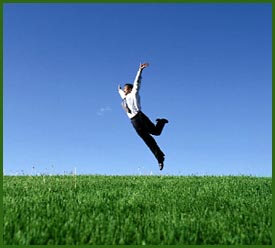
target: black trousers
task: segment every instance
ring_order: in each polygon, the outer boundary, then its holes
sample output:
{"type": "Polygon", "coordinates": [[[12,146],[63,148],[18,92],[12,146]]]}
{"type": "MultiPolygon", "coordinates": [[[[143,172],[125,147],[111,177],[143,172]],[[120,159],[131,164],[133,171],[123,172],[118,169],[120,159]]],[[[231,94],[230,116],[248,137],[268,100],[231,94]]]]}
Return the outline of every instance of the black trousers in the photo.
{"type": "Polygon", "coordinates": [[[159,162],[163,162],[165,154],[163,153],[157,144],[155,140],[151,135],[156,135],[156,136],[160,135],[164,127],[165,123],[161,122],[157,122],[157,124],[156,125],[152,123],[150,119],[143,113],[140,111],[136,116],[131,119],[131,122],[137,133],[143,140],[152,152],[158,161],[159,162]]]}

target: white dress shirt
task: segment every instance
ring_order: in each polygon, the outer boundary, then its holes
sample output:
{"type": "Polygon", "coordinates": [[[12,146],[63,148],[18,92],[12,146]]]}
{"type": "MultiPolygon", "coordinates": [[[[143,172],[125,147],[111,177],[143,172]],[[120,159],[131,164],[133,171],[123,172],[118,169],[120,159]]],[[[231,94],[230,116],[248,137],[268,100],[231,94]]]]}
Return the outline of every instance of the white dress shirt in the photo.
{"type": "Polygon", "coordinates": [[[137,73],[133,84],[133,88],[132,90],[129,94],[125,95],[124,91],[121,89],[119,89],[119,93],[122,99],[126,102],[127,106],[129,109],[131,111],[127,112],[127,114],[130,119],[134,117],[140,110],[141,112],[140,99],[139,92],[141,81],[141,74],[142,70],[140,68],[137,73]]]}

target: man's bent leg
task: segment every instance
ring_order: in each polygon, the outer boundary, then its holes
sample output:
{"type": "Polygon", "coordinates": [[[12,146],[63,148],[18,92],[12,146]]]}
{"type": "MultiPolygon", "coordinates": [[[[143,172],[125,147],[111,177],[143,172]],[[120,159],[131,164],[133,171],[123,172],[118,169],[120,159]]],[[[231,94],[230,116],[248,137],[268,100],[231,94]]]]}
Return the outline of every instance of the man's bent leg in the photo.
{"type": "Polygon", "coordinates": [[[154,135],[158,135],[157,136],[161,134],[164,127],[167,122],[165,122],[161,120],[157,121],[157,124],[156,125],[152,123],[150,119],[143,113],[142,113],[141,117],[142,119],[142,123],[143,121],[144,125],[149,133],[154,135]]]}
{"type": "Polygon", "coordinates": [[[156,127],[157,133],[158,131],[159,135],[161,134],[164,127],[166,123],[166,122],[159,120],[161,121],[157,121],[156,127]]]}

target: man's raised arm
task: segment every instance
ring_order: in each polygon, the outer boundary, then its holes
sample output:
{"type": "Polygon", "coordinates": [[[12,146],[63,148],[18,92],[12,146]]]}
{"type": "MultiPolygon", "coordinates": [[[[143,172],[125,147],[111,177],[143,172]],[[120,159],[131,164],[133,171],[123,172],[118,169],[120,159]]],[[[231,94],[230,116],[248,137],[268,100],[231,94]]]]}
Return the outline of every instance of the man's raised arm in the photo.
{"type": "Polygon", "coordinates": [[[120,85],[118,85],[118,92],[120,95],[123,100],[125,98],[125,94],[120,85]]]}
{"type": "Polygon", "coordinates": [[[137,74],[134,81],[133,87],[133,91],[136,93],[137,93],[140,87],[141,79],[142,77],[141,76],[143,69],[149,66],[149,63],[142,63],[144,64],[140,64],[137,74]]]}

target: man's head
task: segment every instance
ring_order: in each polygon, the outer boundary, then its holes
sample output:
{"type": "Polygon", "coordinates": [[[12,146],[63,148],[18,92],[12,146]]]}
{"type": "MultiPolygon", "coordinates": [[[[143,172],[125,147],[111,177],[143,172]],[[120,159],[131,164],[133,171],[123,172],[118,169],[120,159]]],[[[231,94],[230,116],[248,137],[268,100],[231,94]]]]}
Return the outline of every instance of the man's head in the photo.
{"type": "Polygon", "coordinates": [[[129,84],[127,82],[124,86],[123,92],[124,90],[125,95],[129,94],[132,90],[133,86],[133,84],[129,84]]]}

